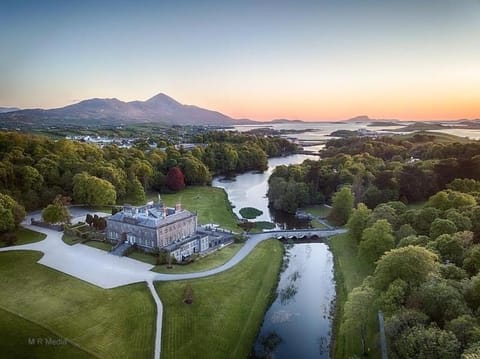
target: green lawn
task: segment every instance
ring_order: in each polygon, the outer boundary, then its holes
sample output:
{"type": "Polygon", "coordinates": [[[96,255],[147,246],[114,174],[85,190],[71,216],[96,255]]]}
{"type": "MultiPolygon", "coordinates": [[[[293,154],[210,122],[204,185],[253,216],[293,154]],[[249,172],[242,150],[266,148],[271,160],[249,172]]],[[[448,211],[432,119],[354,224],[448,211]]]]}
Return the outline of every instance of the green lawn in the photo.
{"type": "Polygon", "coordinates": [[[198,259],[191,263],[183,265],[172,265],[172,268],[167,268],[167,265],[159,265],[152,269],[153,271],[161,273],[168,273],[172,274],[177,273],[186,273],[202,271],[208,270],[222,265],[234,256],[243,245],[239,243],[233,243],[225,247],[198,259]]]}
{"type": "MultiPolygon", "coordinates": [[[[83,349],[103,358],[149,358],[153,357],[156,307],[145,283],[134,284],[109,290],[105,290],[36,263],[44,255],[38,252],[12,251],[0,253],[0,294],[0,308],[23,317],[60,337],[66,338],[83,349]]],[[[1,332],[12,330],[5,321],[0,321],[1,332]]],[[[33,357],[21,351],[19,347],[18,357],[33,357]]],[[[66,358],[70,357],[67,350],[62,356],[66,358]]],[[[4,341],[0,339],[0,348],[4,345],[4,341]]]]}
{"type": "Polygon", "coordinates": [[[157,262],[155,261],[157,260],[156,256],[146,253],[143,252],[138,250],[134,250],[134,251],[127,255],[129,257],[133,259],[147,263],[152,265],[156,265],[157,262]]]}
{"type": "Polygon", "coordinates": [[[314,216],[322,218],[326,218],[330,214],[331,208],[327,207],[324,205],[311,205],[313,206],[309,206],[302,208],[302,210],[314,216]]]}
{"type": "Polygon", "coordinates": [[[92,358],[92,355],[73,345],[50,331],[39,325],[22,318],[5,310],[0,309],[0,351],[3,358],[48,358],[57,359],[70,358],[75,359],[88,358],[92,358]],[[58,345],[45,344],[49,339],[56,340],[60,340],[58,345]]]}
{"type": "Polygon", "coordinates": [[[69,245],[73,245],[81,242],[82,239],[78,237],[65,234],[62,237],[62,241],[67,244],[69,245]]]}
{"type": "Polygon", "coordinates": [[[82,244],[109,252],[113,247],[110,243],[106,242],[94,241],[88,241],[82,244]]]}
{"type": "Polygon", "coordinates": [[[173,282],[156,282],[155,285],[164,305],[162,341],[162,358],[247,358],[249,354],[277,283],[283,252],[282,244],[274,239],[259,244],[251,254],[237,266],[223,273],[202,279],[173,282]],[[190,284],[193,290],[193,304],[188,305],[183,303],[183,294],[186,284],[190,284]]]}
{"type": "MultiPolygon", "coordinates": [[[[206,186],[190,186],[179,192],[174,194],[162,194],[161,197],[165,204],[169,206],[174,206],[178,201],[185,208],[191,211],[197,211],[198,215],[199,223],[203,224],[212,223],[219,224],[222,228],[234,231],[239,233],[240,230],[236,223],[238,219],[232,210],[225,191],[223,189],[206,186]]],[[[148,200],[157,200],[157,193],[148,195],[148,200]]]]}
{"type": "MultiPolygon", "coordinates": [[[[19,228],[15,233],[17,237],[17,238],[16,242],[12,245],[22,245],[37,242],[42,240],[45,239],[46,235],[45,234],[34,231],[24,228],[19,228]]],[[[0,242],[0,247],[4,247],[6,243],[0,242]]]]}
{"type": "MultiPolygon", "coordinates": [[[[341,323],[343,315],[343,309],[349,293],[356,287],[362,284],[365,277],[371,273],[371,268],[368,264],[357,257],[357,246],[355,242],[349,238],[348,234],[333,236],[330,242],[330,247],[334,256],[336,288],[336,308],[334,328],[334,358],[349,358],[361,354],[361,346],[360,339],[356,336],[348,336],[343,334],[341,328],[341,323]]],[[[370,348],[370,358],[379,358],[380,354],[377,345],[378,324],[374,317],[368,324],[369,337],[367,339],[367,347],[370,348]]]]}
{"type": "Polygon", "coordinates": [[[312,228],[321,229],[326,229],[327,227],[317,219],[313,219],[311,222],[312,228]]]}

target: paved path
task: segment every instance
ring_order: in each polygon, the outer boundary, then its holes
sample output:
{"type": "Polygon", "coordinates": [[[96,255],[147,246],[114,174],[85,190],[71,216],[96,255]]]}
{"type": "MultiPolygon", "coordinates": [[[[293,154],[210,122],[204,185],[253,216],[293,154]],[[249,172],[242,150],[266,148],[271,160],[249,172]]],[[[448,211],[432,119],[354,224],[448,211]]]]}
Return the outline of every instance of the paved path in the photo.
{"type": "MultiPolygon", "coordinates": [[[[323,230],[274,231],[251,235],[242,248],[226,263],[213,269],[200,272],[181,274],[163,274],[150,271],[154,266],[125,257],[119,257],[98,249],[81,244],[70,246],[62,241],[62,232],[29,225],[23,222],[24,227],[47,235],[46,239],[36,243],[0,248],[0,252],[16,250],[28,250],[41,251],[45,255],[37,262],[39,263],[100,287],[107,289],[134,283],[145,281],[156,303],[157,313],[155,347],[155,358],[160,359],[163,308],[162,303],[153,285],[153,281],[168,281],[199,278],[217,274],[233,267],[245,258],[255,247],[259,243],[269,238],[282,235],[290,236],[294,235],[299,236],[309,233],[314,233],[321,237],[325,237],[347,232],[343,229],[323,230]]],[[[28,220],[36,215],[29,214],[28,220]]]]}

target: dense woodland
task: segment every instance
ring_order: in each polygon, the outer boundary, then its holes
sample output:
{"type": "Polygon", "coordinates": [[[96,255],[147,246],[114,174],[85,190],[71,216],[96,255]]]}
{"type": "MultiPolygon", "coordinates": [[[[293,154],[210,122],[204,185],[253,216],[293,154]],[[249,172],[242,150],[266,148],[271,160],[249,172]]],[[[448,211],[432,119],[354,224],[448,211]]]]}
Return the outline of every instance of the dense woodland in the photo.
{"type": "Polygon", "coordinates": [[[224,133],[221,140],[214,135],[205,134],[198,139],[200,144],[191,150],[177,149],[173,146],[162,148],[151,148],[140,142],[132,148],[123,148],[113,145],[102,147],[91,144],[63,139],[56,140],[41,136],[10,132],[1,132],[0,137],[0,192],[11,197],[28,210],[42,208],[51,203],[59,195],[71,197],[77,204],[102,205],[128,202],[134,204],[144,202],[146,191],[178,191],[186,185],[201,185],[210,183],[213,175],[266,169],[268,157],[292,152],[297,148],[284,139],[251,135],[239,135],[232,133],[224,133]]]}
{"type": "Polygon", "coordinates": [[[478,202],[480,182],[468,179],[455,179],[443,190],[431,196],[423,207],[410,210],[404,203],[396,201],[379,204],[372,210],[360,202],[352,212],[354,196],[349,187],[345,187],[334,196],[334,206],[347,216],[349,232],[347,240],[355,242],[360,260],[364,261],[370,269],[371,275],[367,276],[362,285],[354,289],[349,295],[344,309],[341,328],[347,336],[358,338],[361,349],[359,355],[368,353],[367,342],[378,330],[376,315],[379,309],[384,313],[390,357],[410,359],[421,358],[461,358],[477,358],[480,353],[480,207],[478,202]]]}
{"type": "Polygon", "coordinates": [[[339,319],[339,325],[342,335],[358,342],[358,349],[354,354],[368,357],[372,346],[377,346],[378,330],[377,314],[380,309],[384,313],[389,353],[389,357],[407,359],[439,358],[443,359],[476,358],[480,353],[480,148],[479,142],[461,143],[451,141],[440,143],[430,135],[416,135],[407,140],[388,138],[352,138],[329,141],[320,161],[307,161],[300,165],[278,167],[270,179],[269,199],[274,208],[294,212],[299,205],[327,202],[333,205],[329,220],[339,225],[346,225],[350,232],[341,240],[350,241],[367,275],[362,284],[349,293],[339,319]]]}
{"type": "Polygon", "coordinates": [[[417,134],[405,141],[394,137],[381,137],[376,139],[365,137],[355,137],[328,141],[319,161],[306,161],[301,165],[281,166],[276,168],[269,180],[269,201],[274,208],[292,213],[299,207],[309,204],[331,203],[333,194],[341,185],[351,185],[355,198],[355,203],[363,202],[371,209],[381,203],[400,200],[405,203],[412,203],[424,201],[440,190],[445,189],[447,184],[456,178],[467,178],[480,180],[480,143],[438,142],[434,135],[417,134]]]}

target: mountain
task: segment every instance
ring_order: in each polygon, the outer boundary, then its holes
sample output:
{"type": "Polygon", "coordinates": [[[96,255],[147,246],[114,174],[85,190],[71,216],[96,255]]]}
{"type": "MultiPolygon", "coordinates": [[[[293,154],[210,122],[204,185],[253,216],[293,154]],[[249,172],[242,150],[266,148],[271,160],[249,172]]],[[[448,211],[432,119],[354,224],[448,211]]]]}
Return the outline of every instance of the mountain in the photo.
{"type": "Polygon", "coordinates": [[[236,120],[219,112],[205,109],[191,105],[184,105],[165,94],[161,93],[145,101],[138,101],[124,102],[115,98],[109,99],[103,99],[97,98],[85,100],[78,103],[59,108],[45,110],[39,109],[20,110],[6,113],[0,113],[0,126],[11,124],[32,126],[40,124],[54,126],[80,123],[84,125],[109,125],[143,123],[160,123],[170,125],[212,125],[217,126],[256,123],[250,120],[236,120]]]}
{"type": "Polygon", "coordinates": [[[20,110],[19,108],[13,107],[0,107],[0,113],[6,113],[20,110]]]}
{"type": "Polygon", "coordinates": [[[297,120],[281,119],[273,119],[275,120],[271,120],[270,123],[279,124],[296,123],[303,123],[305,122],[301,120],[297,120]]]}
{"type": "Polygon", "coordinates": [[[368,117],[370,116],[363,115],[359,115],[361,116],[357,116],[344,121],[342,122],[354,122],[359,123],[378,122],[400,122],[400,120],[392,119],[373,119],[368,117]]]}

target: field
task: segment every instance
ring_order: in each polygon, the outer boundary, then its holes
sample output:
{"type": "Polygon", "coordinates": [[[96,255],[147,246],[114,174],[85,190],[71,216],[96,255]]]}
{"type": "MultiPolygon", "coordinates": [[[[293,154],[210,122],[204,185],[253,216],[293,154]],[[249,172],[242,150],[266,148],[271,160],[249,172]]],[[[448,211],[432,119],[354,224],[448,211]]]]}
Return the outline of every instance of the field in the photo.
{"type": "Polygon", "coordinates": [[[162,358],[246,358],[249,354],[266,310],[271,299],[277,283],[283,252],[282,244],[274,239],[259,244],[251,254],[238,265],[223,273],[210,277],[194,280],[174,282],[159,282],[155,284],[164,306],[164,313],[162,339],[162,358]],[[183,295],[187,283],[193,288],[193,304],[183,304],[183,295]]]}
{"type": "Polygon", "coordinates": [[[0,333],[1,341],[0,348],[3,358],[46,358],[57,359],[70,358],[74,359],[91,358],[92,355],[73,345],[64,341],[56,335],[43,327],[2,309],[0,309],[0,333]],[[60,345],[48,345],[43,342],[51,339],[56,340],[61,339],[60,345]]]}
{"type": "Polygon", "coordinates": [[[313,206],[308,206],[304,208],[302,208],[303,211],[309,213],[314,216],[322,218],[327,218],[331,210],[332,209],[323,205],[311,205],[313,206]]]}
{"type": "MultiPolygon", "coordinates": [[[[170,274],[179,273],[186,273],[202,271],[208,270],[222,265],[234,256],[243,245],[239,243],[233,243],[225,247],[196,260],[192,263],[184,265],[172,265],[172,268],[167,268],[166,264],[157,266],[152,270],[156,272],[170,274]]],[[[132,257],[136,259],[138,258],[132,257]]]]}
{"type": "MultiPolygon", "coordinates": [[[[102,358],[144,358],[153,357],[156,308],[150,293],[145,284],[136,284],[109,290],[102,289],[36,263],[43,254],[39,252],[12,251],[0,253],[0,293],[0,308],[27,320],[51,335],[67,339],[84,350],[102,358]]],[[[16,357],[32,357],[29,347],[17,346],[16,357]]],[[[15,319],[0,321],[0,332],[12,331],[10,325],[15,319]]],[[[66,351],[57,355],[68,359],[73,352],[71,346],[61,346],[66,351]]],[[[4,353],[5,340],[0,340],[0,352],[4,353]]]]}
{"type": "MultiPolygon", "coordinates": [[[[370,274],[371,268],[357,257],[357,245],[349,238],[348,234],[342,234],[332,238],[330,242],[330,247],[334,255],[335,267],[335,279],[337,284],[336,291],[336,308],[334,328],[334,358],[349,358],[361,353],[361,345],[359,337],[355,336],[348,336],[343,334],[341,328],[341,322],[343,315],[343,309],[349,292],[362,283],[364,278],[370,274]]],[[[367,346],[370,350],[369,357],[376,358],[380,356],[377,344],[377,340],[378,324],[374,317],[368,324],[367,332],[371,334],[367,339],[367,346]]]]}
{"type": "MultiPolygon", "coordinates": [[[[190,186],[179,192],[174,194],[163,194],[161,197],[165,204],[169,206],[174,207],[177,202],[181,203],[182,207],[192,211],[198,211],[199,224],[204,224],[213,223],[218,224],[222,228],[238,232],[239,229],[236,223],[238,219],[232,210],[226,194],[223,189],[206,186],[190,186]]],[[[149,194],[149,200],[157,200],[157,194],[149,194]]]]}
{"type": "Polygon", "coordinates": [[[88,241],[82,244],[102,250],[107,251],[112,251],[110,250],[114,247],[109,243],[107,242],[96,241],[88,241]]]}
{"type": "MultiPolygon", "coordinates": [[[[24,228],[19,228],[15,233],[17,237],[17,238],[16,242],[12,245],[22,245],[37,242],[42,240],[45,239],[46,235],[38,232],[32,231],[28,229],[24,228]]],[[[0,242],[0,247],[4,246],[4,242],[0,242]]]]}

